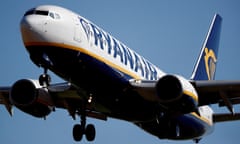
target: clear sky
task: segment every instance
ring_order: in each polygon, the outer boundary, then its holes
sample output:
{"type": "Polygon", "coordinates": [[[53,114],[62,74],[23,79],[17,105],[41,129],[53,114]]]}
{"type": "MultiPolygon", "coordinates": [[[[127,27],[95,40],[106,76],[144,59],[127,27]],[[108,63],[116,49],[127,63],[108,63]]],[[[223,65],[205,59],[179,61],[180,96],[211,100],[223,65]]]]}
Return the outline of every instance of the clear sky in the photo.
{"type": "MultiPolygon", "coordinates": [[[[234,0],[162,0],[101,0],[96,1],[90,0],[76,0],[72,1],[52,0],[43,0],[39,1],[27,0],[18,1],[8,0],[0,3],[0,39],[1,43],[0,52],[0,86],[11,86],[17,79],[28,78],[38,79],[42,71],[31,62],[23,45],[19,28],[19,23],[25,11],[35,6],[43,4],[52,4],[62,6],[76,12],[90,20],[139,53],[166,72],[181,74],[189,79],[195,62],[209,27],[211,21],[214,14],[218,13],[223,17],[223,21],[216,79],[236,79],[240,80],[240,69],[239,65],[240,57],[240,0],[234,0]]],[[[14,108],[14,117],[10,117],[4,107],[0,105],[0,144],[15,144],[19,143],[32,144],[41,144],[46,143],[57,144],[76,143],[72,138],[72,128],[74,124],[79,123],[79,119],[75,121],[68,115],[67,111],[59,109],[48,116],[46,120],[34,118],[14,108]]],[[[97,130],[96,140],[92,143],[99,144],[161,144],[172,144],[177,141],[162,140],[150,135],[128,122],[108,118],[108,122],[92,119],[88,119],[88,123],[94,123],[97,130]]],[[[209,144],[215,143],[222,144],[232,144],[239,143],[240,139],[240,121],[235,122],[216,124],[214,133],[204,138],[200,143],[209,144]]],[[[51,73],[53,82],[62,82],[62,80],[51,73]]],[[[220,109],[214,105],[214,110],[218,112],[225,112],[225,108],[220,109]]],[[[193,143],[191,140],[184,142],[177,142],[182,144],[193,143]]],[[[84,139],[81,143],[89,143],[84,139]]],[[[240,107],[235,110],[240,112],[240,107]]]]}

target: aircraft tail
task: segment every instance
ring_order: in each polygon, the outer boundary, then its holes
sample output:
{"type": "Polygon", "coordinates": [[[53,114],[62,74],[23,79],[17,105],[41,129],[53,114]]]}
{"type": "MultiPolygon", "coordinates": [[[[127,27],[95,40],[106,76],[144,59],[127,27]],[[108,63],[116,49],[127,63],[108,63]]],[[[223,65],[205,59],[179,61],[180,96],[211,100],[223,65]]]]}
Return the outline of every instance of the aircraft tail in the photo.
{"type": "Polygon", "coordinates": [[[205,40],[199,56],[195,65],[191,78],[191,80],[212,80],[214,79],[216,67],[218,50],[220,38],[221,27],[222,19],[220,15],[216,14],[215,14],[211,24],[205,40]]]}

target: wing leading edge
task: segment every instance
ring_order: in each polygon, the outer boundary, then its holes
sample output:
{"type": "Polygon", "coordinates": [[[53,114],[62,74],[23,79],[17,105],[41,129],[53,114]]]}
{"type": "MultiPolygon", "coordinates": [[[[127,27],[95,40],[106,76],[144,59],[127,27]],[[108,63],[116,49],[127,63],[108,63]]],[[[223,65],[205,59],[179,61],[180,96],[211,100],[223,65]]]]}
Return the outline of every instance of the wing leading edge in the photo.
{"type": "MultiPolygon", "coordinates": [[[[54,107],[59,108],[66,109],[73,118],[74,120],[76,114],[81,115],[80,110],[82,107],[81,102],[82,104],[82,100],[85,96],[85,95],[84,91],[81,91],[70,84],[68,83],[60,83],[58,84],[54,84],[49,86],[47,91],[49,99],[51,99],[51,103],[52,103],[51,107],[56,108],[54,107]]],[[[12,117],[13,113],[13,107],[14,105],[12,101],[11,103],[10,96],[12,87],[0,87],[0,104],[3,104],[8,112],[12,117]]],[[[107,120],[107,116],[100,111],[98,111],[99,109],[103,110],[103,108],[98,108],[102,106],[96,105],[98,106],[91,107],[93,106],[87,106],[86,109],[86,114],[89,118],[90,117],[103,120],[107,120]]],[[[41,91],[39,90],[44,88],[38,88],[37,91],[41,91]]],[[[49,106],[51,105],[46,105],[49,106]]]]}

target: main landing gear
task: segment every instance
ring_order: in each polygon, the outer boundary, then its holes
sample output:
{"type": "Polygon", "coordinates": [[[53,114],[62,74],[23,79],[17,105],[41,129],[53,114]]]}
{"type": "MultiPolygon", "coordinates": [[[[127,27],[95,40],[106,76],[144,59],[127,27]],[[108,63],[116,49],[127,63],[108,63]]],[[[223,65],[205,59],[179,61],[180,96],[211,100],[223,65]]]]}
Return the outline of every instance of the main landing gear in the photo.
{"type": "Polygon", "coordinates": [[[81,116],[81,124],[78,124],[74,125],[73,130],[73,137],[75,141],[81,141],[84,134],[85,134],[87,140],[90,141],[94,141],[96,133],[96,132],[95,128],[93,124],[88,124],[86,127],[86,119],[81,116]]]}
{"type": "Polygon", "coordinates": [[[87,101],[82,101],[82,107],[79,112],[78,110],[77,113],[79,115],[80,115],[81,120],[80,124],[78,124],[74,125],[72,133],[73,135],[74,140],[77,141],[81,141],[84,134],[88,142],[89,141],[94,141],[96,135],[96,131],[94,125],[92,124],[86,124],[86,105],[87,101]]]}

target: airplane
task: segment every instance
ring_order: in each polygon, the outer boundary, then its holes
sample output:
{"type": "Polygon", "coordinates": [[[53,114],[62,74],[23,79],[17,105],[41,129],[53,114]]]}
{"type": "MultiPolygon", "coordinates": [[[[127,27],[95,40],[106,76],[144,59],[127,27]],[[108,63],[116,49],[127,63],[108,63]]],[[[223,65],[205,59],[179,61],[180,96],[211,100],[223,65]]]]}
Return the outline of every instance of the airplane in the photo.
{"type": "Polygon", "coordinates": [[[0,86],[0,104],[4,105],[11,116],[14,114],[12,110],[14,106],[24,112],[38,118],[45,118],[57,108],[67,110],[71,117],[75,120],[77,115],[81,119],[79,124],[74,125],[72,133],[75,141],[81,141],[84,135],[88,141],[94,141],[96,133],[95,128],[93,124],[87,124],[86,119],[90,117],[102,120],[113,118],[130,122],[147,132],[161,139],[178,140],[193,140],[197,143],[205,136],[213,131],[213,127],[215,123],[237,120],[240,120],[240,113],[234,112],[234,105],[240,103],[240,80],[214,80],[215,75],[222,19],[219,14],[215,14],[195,65],[191,76],[188,80],[182,76],[175,74],[169,74],[164,72],[140,55],[90,21],[76,13],[62,7],[51,5],[40,5],[27,11],[21,20],[20,26],[23,43],[27,51],[32,62],[38,67],[43,68],[43,72],[38,79],[22,79],[18,80],[11,86],[0,86]],[[230,113],[215,113],[210,106],[214,104],[227,107],[230,113]],[[67,82],[51,84],[51,77],[48,73],[48,69],[67,82]]]}

